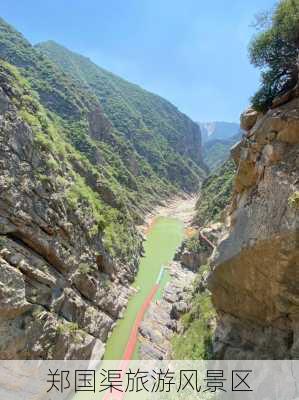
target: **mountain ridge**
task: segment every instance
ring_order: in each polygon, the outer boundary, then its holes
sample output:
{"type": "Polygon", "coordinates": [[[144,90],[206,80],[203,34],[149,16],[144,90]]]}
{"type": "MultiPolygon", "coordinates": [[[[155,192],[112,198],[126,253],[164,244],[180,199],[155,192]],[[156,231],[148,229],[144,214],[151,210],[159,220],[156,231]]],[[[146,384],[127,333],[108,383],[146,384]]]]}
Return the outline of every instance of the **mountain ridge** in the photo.
{"type": "Polygon", "coordinates": [[[165,158],[169,156],[166,144],[162,139],[155,148],[149,149],[146,142],[140,138],[140,131],[147,133],[152,130],[155,135],[155,140],[161,136],[160,131],[163,131],[163,136],[177,152],[185,157],[187,156],[197,163],[201,163],[199,148],[201,144],[201,135],[196,126],[191,120],[168,101],[157,95],[149,92],[136,84],[132,84],[124,79],[98,66],[88,58],[76,53],[53,41],[48,41],[35,46],[69,74],[87,85],[97,97],[101,104],[105,113],[113,123],[116,129],[123,133],[130,140],[133,135],[135,149],[144,156],[155,157],[158,149],[162,150],[165,158]],[[189,130],[191,137],[192,145],[186,141],[182,142],[179,138],[186,138],[189,130]],[[125,113],[126,123],[119,115],[124,116],[125,113]],[[118,108],[118,115],[115,111],[115,103],[118,108]],[[147,154],[144,149],[148,150],[147,154]]]}

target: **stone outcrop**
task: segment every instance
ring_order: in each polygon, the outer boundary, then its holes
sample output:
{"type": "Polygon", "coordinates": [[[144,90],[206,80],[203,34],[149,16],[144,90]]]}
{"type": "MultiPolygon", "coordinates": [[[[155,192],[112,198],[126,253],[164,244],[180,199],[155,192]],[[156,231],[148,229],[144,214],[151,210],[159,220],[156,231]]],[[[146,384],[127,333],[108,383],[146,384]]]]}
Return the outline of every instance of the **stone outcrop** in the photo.
{"type": "Polygon", "coordinates": [[[261,114],[251,108],[249,108],[241,114],[240,121],[240,125],[242,130],[248,131],[254,126],[257,121],[258,118],[261,114]]]}
{"type": "Polygon", "coordinates": [[[165,288],[161,299],[156,302],[151,304],[139,329],[139,339],[140,343],[139,354],[140,359],[144,360],[149,359],[157,359],[155,360],[169,359],[171,355],[171,339],[175,332],[181,332],[181,323],[179,319],[181,315],[189,311],[191,302],[192,292],[192,283],[195,277],[195,273],[185,268],[178,262],[174,261],[168,267],[170,276],[170,280],[165,288]]]}
{"type": "Polygon", "coordinates": [[[207,226],[201,229],[200,230],[195,238],[193,238],[192,242],[197,241],[196,248],[189,247],[188,243],[190,243],[190,239],[185,239],[180,246],[177,251],[174,258],[175,261],[179,261],[183,267],[188,269],[194,272],[198,272],[200,266],[206,264],[208,260],[212,253],[214,247],[214,243],[217,243],[221,234],[223,230],[223,224],[219,223],[214,223],[207,226]]]}
{"type": "Polygon", "coordinates": [[[218,358],[233,359],[270,358],[268,359],[299,358],[299,211],[295,201],[299,190],[299,98],[295,97],[288,101],[277,101],[278,106],[271,109],[263,116],[251,110],[243,114],[241,120],[243,129],[247,129],[246,135],[233,151],[233,157],[238,167],[230,213],[230,229],[217,247],[213,260],[213,271],[209,279],[209,285],[219,318],[214,340],[214,349],[218,358]]]}
{"type": "Polygon", "coordinates": [[[130,284],[137,269],[138,255],[138,245],[135,259],[129,265],[121,265],[109,256],[103,245],[100,235],[91,235],[91,229],[94,225],[93,217],[83,203],[76,209],[69,206],[66,197],[76,167],[60,161],[59,155],[53,154],[36,142],[36,136],[31,126],[23,119],[18,107],[20,102],[18,90],[11,85],[12,75],[1,66],[0,75],[0,285],[0,359],[101,359],[104,349],[104,344],[113,326],[126,304],[130,291],[130,284]]]}
{"type": "Polygon", "coordinates": [[[207,258],[207,252],[195,252],[188,248],[187,243],[189,242],[186,240],[184,240],[181,245],[178,249],[174,257],[174,261],[179,261],[182,265],[184,267],[194,272],[197,272],[199,266],[205,262],[207,258]]]}

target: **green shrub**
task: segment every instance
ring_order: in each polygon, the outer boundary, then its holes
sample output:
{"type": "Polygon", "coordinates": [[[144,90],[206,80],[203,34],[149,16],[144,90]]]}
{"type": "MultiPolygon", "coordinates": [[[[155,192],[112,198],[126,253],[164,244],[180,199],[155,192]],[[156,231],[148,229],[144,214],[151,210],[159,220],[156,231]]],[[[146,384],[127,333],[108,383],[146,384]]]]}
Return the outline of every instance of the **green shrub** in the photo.
{"type": "Polygon", "coordinates": [[[293,208],[297,210],[299,210],[299,191],[295,191],[289,198],[288,201],[289,205],[293,208]]]}
{"type": "Polygon", "coordinates": [[[250,58],[252,63],[256,66],[262,69],[261,80],[261,86],[258,92],[253,96],[252,101],[253,106],[256,110],[264,112],[270,107],[274,98],[296,85],[298,78],[298,63],[297,65],[299,50],[299,0],[283,0],[278,2],[272,14],[268,16],[266,25],[264,24],[265,19],[258,21],[257,26],[261,30],[252,41],[250,45],[250,58]]]}
{"type": "Polygon", "coordinates": [[[218,170],[211,175],[203,182],[199,198],[196,205],[196,209],[195,222],[201,226],[211,222],[217,222],[221,219],[221,214],[230,201],[232,193],[234,176],[235,176],[235,166],[233,160],[227,160],[218,170]]]}
{"type": "Polygon", "coordinates": [[[88,274],[91,270],[91,268],[89,264],[85,263],[80,263],[78,267],[78,271],[83,274],[88,274]]]}
{"type": "Polygon", "coordinates": [[[6,245],[7,241],[7,237],[3,235],[0,235],[0,250],[4,248],[6,245]]]}
{"type": "MultiPolygon", "coordinates": [[[[213,326],[213,319],[215,319],[216,313],[211,301],[211,294],[206,290],[202,292],[198,292],[196,289],[197,282],[195,282],[194,294],[193,294],[191,310],[189,312],[182,316],[181,321],[183,325],[183,333],[175,335],[172,340],[172,351],[174,359],[185,359],[194,360],[209,359],[213,358],[212,346],[213,326]]],[[[198,280],[202,279],[203,274],[207,272],[208,266],[202,266],[198,276],[198,280]]]]}
{"type": "Polygon", "coordinates": [[[104,206],[102,201],[96,192],[93,191],[86,183],[84,178],[77,174],[73,173],[75,179],[73,183],[68,190],[66,194],[66,198],[70,206],[75,210],[79,207],[80,202],[83,202],[90,210],[91,214],[94,218],[95,222],[94,226],[91,228],[90,233],[91,236],[97,234],[99,229],[103,230],[105,225],[104,212],[104,206]]]}
{"type": "Polygon", "coordinates": [[[199,240],[198,235],[198,234],[196,235],[191,237],[186,240],[186,249],[191,252],[194,253],[198,254],[202,251],[206,249],[205,248],[201,243],[199,240]]]}
{"type": "Polygon", "coordinates": [[[58,333],[63,334],[76,334],[79,329],[79,327],[77,323],[69,322],[59,322],[57,329],[58,333]]]}
{"type": "Polygon", "coordinates": [[[55,159],[50,153],[48,157],[46,160],[46,164],[50,170],[54,171],[58,171],[59,170],[59,166],[57,161],[55,159]]]}
{"type": "Polygon", "coordinates": [[[51,177],[48,175],[44,175],[46,174],[37,173],[39,174],[36,174],[37,179],[42,183],[50,183],[51,181],[51,177]]]}

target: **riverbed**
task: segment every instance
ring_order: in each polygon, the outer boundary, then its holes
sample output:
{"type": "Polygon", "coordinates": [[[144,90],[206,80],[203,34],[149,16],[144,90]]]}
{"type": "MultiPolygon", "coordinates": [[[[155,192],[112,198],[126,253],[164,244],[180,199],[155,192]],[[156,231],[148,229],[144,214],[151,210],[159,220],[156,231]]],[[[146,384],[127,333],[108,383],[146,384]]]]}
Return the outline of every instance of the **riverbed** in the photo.
{"type": "MultiPolygon", "coordinates": [[[[167,216],[161,216],[154,219],[151,223],[146,235],[146,240],[144,244],[144,256],[141,260],[138,272],[133,287],[138,291],[129,300],[127,307],[124,313],[123,318],[119,320],[113,330],[111,335],[108,340],[104,357],[105,360],[118,360],[122,359],[136,317],[139,310],[152,288],[159,274],[161,267],[168,264],[172,260],[177,248],[183,240],[184,232],[184,221],[180,218],[175,218],[167,216]]],[[[169,278],[167,270],[163,275],[157,297],[159,297],[169,278]]],[[[134,354],[134,359],[138,359],[138,345],[134,354]]]]}

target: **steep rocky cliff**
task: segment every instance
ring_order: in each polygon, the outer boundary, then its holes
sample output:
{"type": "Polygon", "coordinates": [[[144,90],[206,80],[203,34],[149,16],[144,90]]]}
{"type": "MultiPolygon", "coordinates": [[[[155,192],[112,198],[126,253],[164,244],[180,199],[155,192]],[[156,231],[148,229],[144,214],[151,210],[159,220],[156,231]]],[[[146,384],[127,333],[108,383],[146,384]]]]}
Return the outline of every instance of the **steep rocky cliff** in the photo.
{"type": "Polygon", "coordinates": [[[273,107],[265,115],[249,110],[241,116],[242,127],[246,130],[246,134],[240,143],[232,149],[232,156],[237,166],[231,210],[229,232],[219,245],[213,260],[214,269],[209,279],[209,287],[212,292],[212,298],[217,310],[219,319],[214,339],[214,349],[218,358],[233,359],[270,358],[278,359],[299,357],[299,232],[299,99],[296,90],[291,95],[276,100],[273,107]]]}
{"type": "Polygon", "coordinates": [[[84,180],[92,179],[84,165],[84,160],[77,156],[74,150],[59,138],[52,122],[46,115],[41,105],[33,99],[32,94],[16,70],[3,62],[0,66],[0,148],[1,169],[0,184],[0,358],[101,358],[103,351],[103,345],[114,322],[124,307],[130,290],[128,283],[133,279],[142,242],[132,226],[132,233],[136,241],[136,247],[130,263],[120,263],[110,257],[103,243],[103,232],[98,227],[89,197],[93,188],[95,199],[98,192],[95,174],[93,184],[87,185],[84,180]],[[74,207],[74,191],[86,191],[86,198],[82,197],[74,207]],[[28,124],[29,115],[32,119],[32,124],[28,124]],[[59,144],[61,152],[55,151],[59,144]]]}

